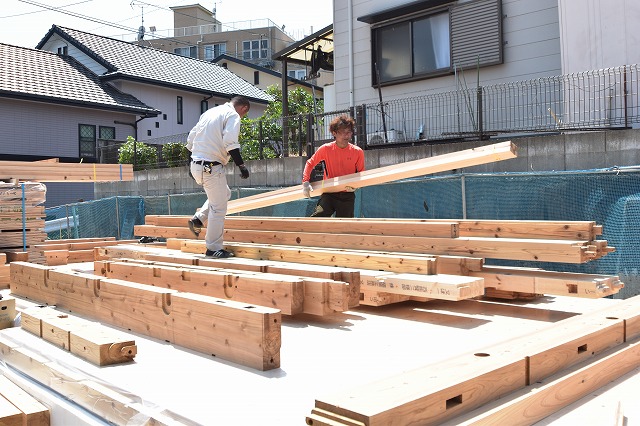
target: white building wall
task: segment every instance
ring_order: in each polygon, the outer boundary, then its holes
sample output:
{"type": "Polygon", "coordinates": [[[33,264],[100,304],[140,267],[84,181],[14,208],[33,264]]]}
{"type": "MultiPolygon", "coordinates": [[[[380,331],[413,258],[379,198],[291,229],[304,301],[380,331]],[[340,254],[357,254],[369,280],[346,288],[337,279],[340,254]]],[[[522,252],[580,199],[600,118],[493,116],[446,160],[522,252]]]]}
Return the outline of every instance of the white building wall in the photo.
{"type": "Polygon", "coordinates": [[[558,0],[561,32],[562,62],[562,73],[566,74],[640,63],[640,33],[637,28],[640,23],[640,1],[636,0],[558,0]]]}
{"type": "Polygon", "coordinates": [[[58,35],[54,34],[44,45],[41,50],[46,50],[57,54],[58,49],[66,46],[68,50],[67,51],[68,56],[74,57],[79,62],[87,68],[97,75],[102,75],[108,70],[99,64],[92,58],[87,55],[76,47],[70,44],[58,35]]]}
{"type": "MultiPolygon", "coordinates": [[[[503,0],[502,5],[503,10],[504,64],[480,68],[479,75],[480,84],[485,86],[509,81],[527,80],[561,74],[560,36],[557,0],[503,0]]],[[[347,0],[334,3],[335,84],[337,109],[351,107],[350,97],[353,90],[354,105],[378,102],[379,96],[376,88],[372,87],[371,58],[371,25],[356,20],[359,17],[409,3],[407,0],[347,0]],[[352,26],[353,76],[350,75],[349,60],[349,9],[351,5],[352,26]]],[[[383,99],[390,100],[417,96],[435,92],[454,91],[458,85],[475,87],[478,76],[475,70],[468,70],[463,73],[383,87],[382,91],[383,99]]]]}

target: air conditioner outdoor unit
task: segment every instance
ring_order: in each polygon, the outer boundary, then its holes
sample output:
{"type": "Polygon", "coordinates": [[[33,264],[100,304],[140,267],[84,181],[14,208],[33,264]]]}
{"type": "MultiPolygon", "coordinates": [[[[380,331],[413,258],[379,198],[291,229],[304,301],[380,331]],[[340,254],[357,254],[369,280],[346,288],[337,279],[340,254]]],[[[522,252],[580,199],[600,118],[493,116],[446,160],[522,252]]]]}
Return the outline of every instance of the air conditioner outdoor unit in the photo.
{"type": "MultiPolygon", "coordinates": [[[[384,144],[385,142],[384,132],[382,131],[380,132],[375,132],[367,134],[367,145],[377,145],[384,144]]],[[[404,131],[400,130],[387,130],[387,142],[390,143],[399,142],[403,142],[407,139],[405,139],[404,131]]]]}

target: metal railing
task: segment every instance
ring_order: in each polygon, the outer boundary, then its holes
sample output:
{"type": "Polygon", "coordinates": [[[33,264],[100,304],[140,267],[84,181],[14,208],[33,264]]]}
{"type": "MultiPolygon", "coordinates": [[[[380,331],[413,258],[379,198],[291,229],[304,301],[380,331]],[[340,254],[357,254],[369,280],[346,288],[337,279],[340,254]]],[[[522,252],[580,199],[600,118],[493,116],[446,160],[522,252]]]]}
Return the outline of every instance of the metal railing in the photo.
{"type": "Polygon", "coordinates": [[[640,94],[638,64],[537,79],[471,88],[362,105],[346,110],[319,114],[285,117],[270,122],[260,121],[255,125],[272,129],[270,133],[261,133],[260,142],[263,146],[277,146],[277,156],[302,155],[312,152],[308,149],[332,138],[327,127],[333,117],[346,112],[356,119],[357,127],[355,142],[364,149],[388,145],[466,139],[486,139],[497,134],[527,134],[541,132],[579,131],[626,128],[640,121],[640,94]]]}
{"type": "MultiPolygon", "coordinates": [[[[450,91],[356,106],[348,109],[315,114],[305,114],[254,121],[241,142],[244,154],[251,159],[311,155],[319,145],[332,139],[328,124],[338,115],[347,114],[356,119],[355,143],[365,149],[396,145],[489,138],[496,135],[523,135],[544,132],[581,131],[626,128],[640,121],[640,89],[638,64],[551,77],[450,91]]],[[[167,141],[184,140],[185,134],[155,140],[149,143],[160,145],[167,141]]]]}

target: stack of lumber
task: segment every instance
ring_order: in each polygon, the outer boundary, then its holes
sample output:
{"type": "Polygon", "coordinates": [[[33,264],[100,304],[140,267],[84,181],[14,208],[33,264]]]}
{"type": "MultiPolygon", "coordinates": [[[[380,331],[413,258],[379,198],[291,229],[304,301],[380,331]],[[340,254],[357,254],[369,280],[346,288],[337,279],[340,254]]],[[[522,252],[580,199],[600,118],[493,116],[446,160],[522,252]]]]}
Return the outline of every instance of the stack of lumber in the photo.
{"type": "Polygon", "coordinates": [[[0,161],[0,252],[8,253],[9,261],[19,260],[45,264],[45,259],[41,251],[34,247],[46,240],[44,203],[46,200],[46,186],[40,182],[74,182],[91,181],[95,182],[133,180],[133,167],[129,164],[75,164],[71,168],[68,164],[58,163],[57,158],[43,161],[28,162],[16,161],[0,161]]]}
{"type": "Polygon", "coordinates": [[[50,426],[50,410],[44,405],[5,376],[0,375],[0,424],[10,426],[14,425],[17,426],[27,425],[32,426],[50,426]]]}
{"type": "Polygon", "coordinates": [[[188,292],[95,275],[89,272],[77,271],[67,266],[55,267],[17,261],[11,263],[11,291],[13,295],[25,298],[41,304],[54,305],[59,309],[70,311],[87,318],[135,332],[260,370],[268,370],[280,367],[281,313],[276,309],[188,292]]]}
{"type": "Polygon", "coordinates": [[[128,181],[133,180],[133,166],[130,164],[101,164],[79,163],[71,165],[66,163],[59,163],[56,158],[50,160],[30,162],[16,161],[0,161],[0,180],[44,182],[71,182],[92,181],[96,182],[113,181],[128,181]]]}
{"type": "Polygon", "coordinates": [[[101,238],[86,238],[70,239],[46,240],[41,243],[36,245],[35,249],[41,251],[45,257],[46,265],[54,266],[59,265],[64,265],[70,263],[90,262],[94,260],[94,251],[96,247],[100,247],[118,244],[128,244],[137,242],[137,240],[116,240],[115,237],[103,237],[101,238]]]}
{"type": "Polygon", "coordinates": [[[42,183],[26,182],[20,184],[0,183],[0,251],[7,254],[10,261],[22,253],[28,253],[30,260],[40,263],[45,260],[34,246],[47,239],[44,231],[45,213],[43,204],[46,198],[46,188],[42,183]]]}
{"type": "MultiPolygon", "coordinates": [[[[593,298],[599,298],[617,293],[623,286],[617,276],[548,271],[543,269],[490,266],[484,264],[484,258],[553,262],[582,263],[598,259],[614,250],[605,240],[597,239],[602,233],[602,227],[591,221],[507,221],[485,220],[367,219],[227,217],[225,221],[225,246],[244,259],[274,260],[360,269],[361,279],[361,304],[377,305],[416,298],[446,298],[447,294],[439,284],[450,283],[449,290],[458,283],[466,290],[452,293],[459,300],[480,295],[507,298],[546,294],[593,298]],[[482,289],[478,295],[470,278],[483,279],[482,289]]],[[[135,227],[135,234],[168,238],[166,246],[189,253],[204,253],[203,241],[193,239],[187,225],[188,216],[146,216],[145,221],[149,224],[135,227]]]]}

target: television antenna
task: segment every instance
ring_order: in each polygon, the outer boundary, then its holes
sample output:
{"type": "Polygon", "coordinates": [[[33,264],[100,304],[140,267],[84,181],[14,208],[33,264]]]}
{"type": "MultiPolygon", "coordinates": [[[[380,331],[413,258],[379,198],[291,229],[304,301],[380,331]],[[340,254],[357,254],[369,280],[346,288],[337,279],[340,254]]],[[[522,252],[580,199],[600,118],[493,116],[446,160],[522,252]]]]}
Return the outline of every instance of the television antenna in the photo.
{"type": "Polygon", "coordinates": [[[132,9],[136,6],[137,6],[141,8],[141,25],[138,30],[137,39],[139,41],[143,40],[145,32],[144,21],[144,6],[143,4],[139,4],[140,2],[136,3],[136,2],[132,0],[130,4],[130,5],[132,9]]]}

